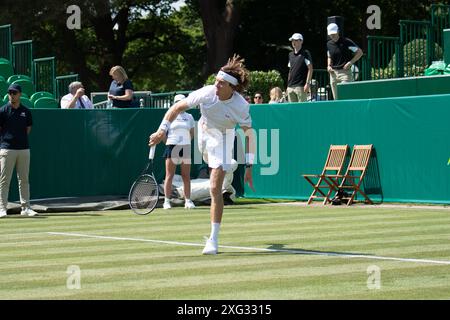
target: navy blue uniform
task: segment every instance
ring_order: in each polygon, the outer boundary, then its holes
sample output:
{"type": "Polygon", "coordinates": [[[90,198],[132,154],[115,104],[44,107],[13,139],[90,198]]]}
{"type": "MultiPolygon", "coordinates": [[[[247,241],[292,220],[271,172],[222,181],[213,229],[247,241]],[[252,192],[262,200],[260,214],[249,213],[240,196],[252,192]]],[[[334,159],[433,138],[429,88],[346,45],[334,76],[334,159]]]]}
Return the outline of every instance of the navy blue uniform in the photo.
{"type": "Polygon", "coordinates": [[[30,110],[21,104],[17,109],[14,109],[10,103],[8,103],[0,108],[0,148],[5,149],[18,150],[29,149],[29,145],[27,127],[32,126],[32,116],[30,110]]]}
{"type": "MultiPolygon", "coordinates": [[[[125,92],[127,89],[134,90],[133,87],[132,82],[128,79],[122,84],[121,84],[114,80],[112,81],[109,89],[109,93],[115,96],[121,96],[125,95],[125,92]]],[[[132,100],[126,100],[128,101],[112,99],[113,105],[113,107],[122,108],[128,108],[132,107],[132,100]]]]}

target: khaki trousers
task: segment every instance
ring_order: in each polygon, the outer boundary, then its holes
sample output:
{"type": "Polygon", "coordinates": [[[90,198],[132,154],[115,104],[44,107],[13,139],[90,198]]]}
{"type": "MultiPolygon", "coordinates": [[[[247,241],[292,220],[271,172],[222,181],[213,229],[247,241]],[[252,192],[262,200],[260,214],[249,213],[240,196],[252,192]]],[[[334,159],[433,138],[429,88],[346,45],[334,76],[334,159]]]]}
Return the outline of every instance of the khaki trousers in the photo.
{"type": "Polygon", "coordinates": [[[351,69],[346,70],[342,69],[338,70],[334,69],[330,72],[330,83],[334,99],[336,100],[338,99],[337,92],[337,85],[338,83],[351,82],[353,81],[353,75],[351,69]]]}
{"type": "Polygon", "coordinates": [[[29,207],[30,194],[29,187],[29,182],[28,178],[29,174],[30,156],[30,150],[28,149],[20,150],[0,149],[0,191],[1,197],[0,206],[0,210],[7,210],[9,190],[12,174],[15,167],[17,174],[20,198],[20,202],[23,209],[29,207]]]}
{"type": "Polygon", "coordinates": [[[305,102],[307,99],[307,95],[304,90],[304,87],[300,86],[296,87],[288,87],[287,90],[288,101],[291,102],[305,102]]]}

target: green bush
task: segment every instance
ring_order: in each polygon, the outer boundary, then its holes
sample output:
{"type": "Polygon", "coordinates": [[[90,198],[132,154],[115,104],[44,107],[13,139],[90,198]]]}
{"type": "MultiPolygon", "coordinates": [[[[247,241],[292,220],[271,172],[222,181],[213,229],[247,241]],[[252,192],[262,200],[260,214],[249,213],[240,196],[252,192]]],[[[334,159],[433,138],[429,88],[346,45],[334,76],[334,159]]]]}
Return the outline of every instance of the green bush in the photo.
{"type": "MultiPolygon", "coordinates": [[[[284,91],[285,87],[284,82],[279,72],[275,70],[265,72],[263,71],[251,71],[249,85],[247,89],[246,94],[252,97],[257,92],[261,92],[264,98],[264,102],[268,103],[270,99],[269,94],[270,90],[274,87],[280,87],[284,91]]],[[[216,75],[212,74],[207,78],[206,85],[214,84],[216,75]]]]}

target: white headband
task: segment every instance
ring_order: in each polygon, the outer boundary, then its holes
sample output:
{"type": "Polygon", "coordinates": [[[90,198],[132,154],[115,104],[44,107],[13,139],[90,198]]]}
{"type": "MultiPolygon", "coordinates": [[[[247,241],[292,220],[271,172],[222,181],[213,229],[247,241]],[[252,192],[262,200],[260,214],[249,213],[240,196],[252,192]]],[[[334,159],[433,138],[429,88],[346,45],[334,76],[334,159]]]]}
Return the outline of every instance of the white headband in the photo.
{"type": "Polygon", "coordinates": [[[234,77],[222,71],[219,71],[217,75],[219,77],[235,86],[238,85],[238,80],[234,77]]]}

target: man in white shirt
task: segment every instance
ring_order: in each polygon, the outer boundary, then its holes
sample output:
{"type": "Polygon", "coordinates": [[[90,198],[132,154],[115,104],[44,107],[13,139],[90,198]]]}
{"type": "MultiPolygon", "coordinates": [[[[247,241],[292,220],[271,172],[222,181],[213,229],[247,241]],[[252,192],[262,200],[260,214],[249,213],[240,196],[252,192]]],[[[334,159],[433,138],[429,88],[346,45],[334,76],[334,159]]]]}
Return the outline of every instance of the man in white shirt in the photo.
{"type": "Polygon", "coordinates": [[[206,86],[193,92],[186,98],[174,104],[167,112],[158,130],[150,136],[149,145],[155,145],[162,141],[172,123],[181,112],[198,105],[202,115],[198,123],[199,134],[198,143],[204,159],[211,170],[210,179],[211,207],[210,211],[211,223],[211,233],[203,250],[202,254],[218,254],[218,237],[221,224],[224,206],[222,191],[223,182],[226,172],[232,170],[232,161],[235,132],[235,127],[238,123],[246,135],[246,167],[244,180],[253,190],[252,167],[255,151],[255,140],[251,128],[252,122],[249,110],[249,104],[240,93],[248,86],[249,74],[243,63],[243,59],[235,55],[217,74],[215,85],[206,86]]]}
{"type": "Polygon", "coordinates": [[[70,93],[61,98],[61,109],[93,109],[93,105],[89,98],[85,95],[85,91],[83,86],[81,82],[77,81],[70,83],[68,88],[70,93]]]}

